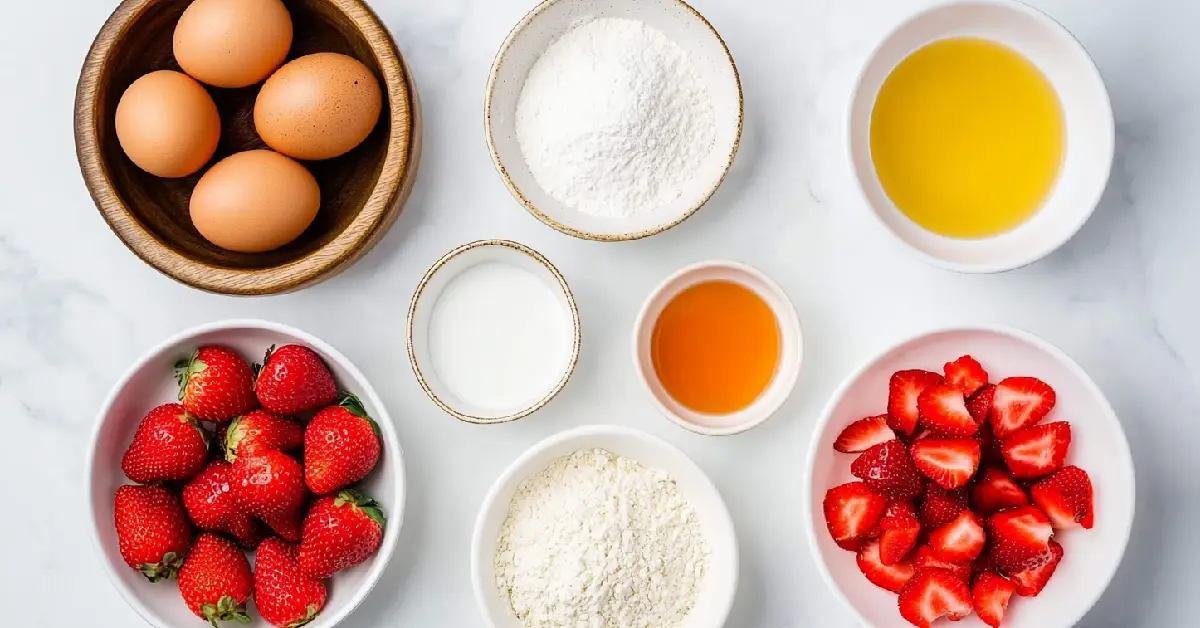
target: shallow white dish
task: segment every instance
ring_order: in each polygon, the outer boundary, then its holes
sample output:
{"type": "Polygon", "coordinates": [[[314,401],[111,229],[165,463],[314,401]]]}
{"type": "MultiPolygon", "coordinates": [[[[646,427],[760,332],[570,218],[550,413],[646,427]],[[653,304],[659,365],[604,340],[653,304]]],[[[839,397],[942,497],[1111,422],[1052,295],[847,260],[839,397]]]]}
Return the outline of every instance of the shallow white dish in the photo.
{"type": "MultiPolygon", "coordinates": [[[[358,396],[370,416],[378,423],[382,437],[382,453],[378,466],[358,487],[381,504],[388,521],[379,551],[364,564],[337,574],[327,582],[328,596],[325,608],[308,627],[331,628],[346,618],[368,595],[381,576],[394,551],[402,527],[406,493],[403,456],[395,428],[381,400],[361,372],[341,353],[315,336],[289,326],[260,320],[229,320],[202,325],[180,332],[147,352],[127,371],[112,389],[97,416],[85,469],[89,516],[100,561],[111,582],[125,600],[145,621],[158,628],[193,628],[204,623],[185,606],[174,580],[152,584],[125,564],[119,552],[114,526],[113,497],[118,486],[130,483],[121,470],[120,460],[143,416],[156,406],[177,401],[178,388],[173,377],[173,364],[201,344],[220,344],[234,349],[250,362],[259,361],[270,345],[300,344],[309,347],[322,357],[331,370],[340,388],[358,396]]],[[[249,610],[254,627],[267,627],[250,601],[249,610]]]]}
{"type": "Polygon", "coordinates": [[[909,249],[928,262],[955,271],[977,273],[1003,272],[1037,261],[1068,241],[1090,217],[1107,184],[1114,155],[1115,132],[1113,113],[1103,79],[1084,48],[1064,27],[1042,12],[1014,0],[957,0],[924,10],[900,25],[881,42],[864,67],[851,101],[848,124],[849,155],[854,173],[870,211],[909,249]],[[1033,62],[1053,85],[1061,101],[1065,125],[1065,154],[1058,180],[1039,212],[1019,227],[998,236],[980,239],[953,239],[927,231],[901,213],[886,194],[875,172],[870,149],[870,123],[875,100],[883,83],[895,66],[916,50],[934,41],[956,37],[976,37],[989,39],[1011,47],[1033,62]]]}
{"type": "MultiPolygon", "coordinates": [[[[1076,362],[1052,344],[1029,333],[1001,326],[938,330],[905,341],[881,353],[850,375],[834,394],[815,429],[809,452],[808,477],[804,483],[804,520],[812,554],[827,585],[865,626],[907,626],[897,611],[897,595],[875,587],[858,570],[854,554],[836,547],[825,526],[822,504],[827,489],[856,479],[849,472],[854,456],[835,452],[832,446],[837,435],[853,421],[886,411],[889,377],[898,370],[917,368],[941,372],[943,364],[967,353],[979,360],[994,382],[1009,376],[1029,375],[1046,381],[1057,392],[1057,404],[1045,422],[1064,420],[1071,423],[1072,441],[1067,462],[1082,467],[1091,477],[1095,493],[1095,528],[1063,531],[1056,535],[1066,554],[1042,594],[1032,598],[1013,597],[1003,624],[1010,628],[1068,628],[1080,620],[1105,591],[1124,555],[1134,516],[1135,479],[1132,458],[1120,422],[1101,391],[1076,362]]],[[[966,628],[984,628],[984,624],[974,615],[954,625],[966,628]]]]}
{"type": "Polygon", "coordinates": [[[581,238],[605,241],[631,240],[657,234],[682,222],[707,202],[723,180],[737,152],[743,124],[742,92],[739,75],[729,50],[713,26],[693,8],[681,0],[545,0],[524,17],[510,33],[495,58],[487,87],[485,107],[485,133],[494,164],[513,195],[538,219],[557,230],[581,238]],[[662,32],[684,48],[711,95],[716,123],[714,148],[698,169],[688,189],[674,202],[646,214],[625,218],[600,218],[567,207],[546,193],[534,180],[517,139],[515,124],[517,104],[529,71],[543,51],[582,20],[616,17],[638,20],[662,32]]]}
{"type": "Polygon", "coordinates": [[[521,455],[492,486],[481,507],[474,531],[471,555],[473,584],[476,598],[482,614],[491,628],[522,628],[496,587],[493,562],[497,541],[512,498],[521,482],[544,468],[555,459],[582,449],[598,448],[639,461],[645,466],[666,471],[675,479],[681,493],[695,509],[711,552],[708,573],[699,592],[696,605],[681,628],[719,628],[723,626],[732,606],[738,583],[738,544],[732,521],[720,494],[701,469],[680,450],[658,438],[632,429],[613,426],[585,426],[557,434],[538,443],[521,455]]]}
{"type": "Polygon", "coordinates": [[[792,303],[782,287],[756,268],[734,261],[712,260],[684,267],[663,281],[648,297],[639,314],[633,329],[633,354],[635,368],[654,404],[663,415],[684,428],[704,435],[731,435],[746,431],[763,423],[781,407],[794,389],[801,369],[803,342],[800,320],[792,303]],[[682,291],[697,284],[710,281],[731,281],[753,290],[770,306],[778,323],[782,345],[779,364],[771,383],[753,404],[738,412],[726,415],[712,415],[695,412],[679,403],[664,389],[655,372],[652,356],[652,342],[655,325],[664,308],[682,291]]]}

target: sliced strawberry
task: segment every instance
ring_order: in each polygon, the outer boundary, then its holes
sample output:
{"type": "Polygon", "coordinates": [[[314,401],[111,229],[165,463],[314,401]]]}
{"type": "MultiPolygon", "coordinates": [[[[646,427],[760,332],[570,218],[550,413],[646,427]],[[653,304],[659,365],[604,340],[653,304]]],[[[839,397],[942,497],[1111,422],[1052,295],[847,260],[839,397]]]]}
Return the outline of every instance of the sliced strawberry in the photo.
{"type": "Polygon", "coordinates": [[[981,425],[987,422],[990,411],[993,404],[993,400],[996,390],[996,386],[992,384],[986,384],[974,394],[970,396],[966,403],[967,410],[975,420],[981,425]]]}
{"type": "Polygon", "coordinates": [[[979,425],[967,410],[964,395],[958,387],[945,384],[927,387],[921,394],[918,401],[920,425],[942,436],[956,438],[973,436],[979,429],[979,425]]]}
{"type": "Polygon", "coordinates": [[[877,526],[887,506],[887,500],[870,491],[863,482],[851,482],[829,490],[824,499],[823,508],[828,528],[835,541],[844,541],[865,536],[870,531],[877,526]]]}
{"type": "Polygon", "coordinates": [[[1021,429],[1038,424],[1052,410],[1056,401],[1056,393],[1049,385],[1036,378],[1030,377],[1012,377],[1002,381],[996,386],[989,415],[993,431],[997,438],[1004,439],[1021,429]]]}
{"type": "Polygon", "coordinates": [[[952,362],[944,364],[945,383],[960,388],[965,396],[970,397],[988,383],[988,374],[979,362],[969,355],[965,355],[952,362]]]}
{"type": "Polygon", "coordinates": [[[984,623],[994,628],[998,628],[1001,624],[1009,602],[1017,586],[1008,580],[993,572],[984,572],[977,577],[972,589],[973,606],[976,613],[984,623]]]}
{"type": "Polygon", "coordinates": [[[894,373],[891,377],[889,384],[888,411],[888,425],[896,432],[907,436],[913,434],[919,421],[918,398],[927,387],[944,383],[942,376],[936,373],[922,370],[905,370],[894,373]]]}
{"type": "Polygon", "coordinates": [[[904,445],[898,440],[891,440],[871,447],[861,454],[851,465],[851,471],[854,476],[862,479],[872,491],[889,499],[912,500],[923,492],[923,478],[914,465],[904,445]]]}
{"type": "Polygon", "coordinates": [[[920,502],[919,517],[922,527],[927,530],[932,530],[940,527],[955,519],[959,514],[969,507],[965,490],[946,491],[933,482],[927,484],[924,497],[920,502]]]}
{"type": "Polygon", "coordinates": [[[929,438],[912,444],[912,461],[919,471],[945,489],[952,490],[966,486],[979,468],[979,442],[968,438],[957,440],[947,440],[929,438]]]}
{"type": "Polygon", "coordinates": [[[956,519],[932,532],[929,538],[929,544],[937,553],[938,557],[944,560],[957,563],[971,563],[980,553],[984,547],[986,536],[983,526],[977,515],[968,510],[960,514],[956,519]]]}
{"type": "Polygon", "coordinates": [[[1030,490],[1033,501],[1044,511],[1055,529],[1067,529],[1081,526],[1086,529],[1092,529],[1094,516],[1092,484],[1088,475],[1083,469],[1072,465],[1063,468],[1033,485],[1030,490]]]}
{"type": "Polygon", "coordinates": [[[1071,430],[1068,422],[1056,422],[1025,428],[1012,434],[1002,442],[1002,452],[1007,466],[1013,478],[1020,480],[1038,478],[1054,472],[1062,467],[1066,459],[1071,440],[1071,430]]]}
{"type": "Polygon", "coordinates": [[[857,553],[861,548],[864,542],[864,538],[860,537],[853,537],[848,539],[840,540],[835,539],[835,543],[841,548],[847,551],[857,553]]]}
{"type": "Polygon", "coordinates": [[[886,565],[893,565],[902,561],[916,544],[921,531],[921,527],[912,504],[906,501],[894,501],[889,504],[880,523],[881,532],[879,553],[881,562],[886,565]]]}
{"type": "Polygon", "coordinates": [[[914,571],[912,562],[903,560],[894,564],[886,564],[881,561],[881,543],[878,539],[864,542],[857,556],[857,563],[859,568],[869,581],[883,589],[893,592],[899,592],[913,575],[914,571]]]}
{"type": "Polygon", "coordinates": [[[930,569],[916,573],[908,582],[900,593],[898,601],[901,615],[912,624],[920,628],[930,628],[931,623],[942,617],[946,617],[953,621],[957,621],[969,615],[973,609],[971,593],[965,581],[949,571],[941,569],[930,569]]]}
{"type": "Polygon", "coordinates": [[[1026,597],[1033,597],[1038,595],[1044,588],[1052,576],[1057,566],[1063,558],[1064,552],[1060,544],[1052,540],[1049,543],[1048,552],[1032,567],[1023,571],[1009,572],[1009,577],[1016,586],[1016,592],[1020,595],[1026,597]]]}
{"type": "Polygon", "coordinates": [[[834,449],[839,452],[846,453],[859,453],[879,444],[896,439],[896,435],[887,424],[887,414],[861,419],[846,427],[835,440],[834,449]]]}
{"type": "Polygon", "coordinates": [[[995,466],[988,466],[983,469],[971,490],[971,507],[977,512],[984,515],[989,515],[1001,510],[1025,505],[1029,503],[1028,497],[1023,489],[1002,468],[995,466]]]}
{"type": "Polygon", "coordinates": [[[990,429],[981,428],[973,438],[979,442],[981,451],[981,458],[983,462],[988,463],[1003,464],[1004,460],[1002,452],[1002,442],[993,435],[990,429]]]}
{"type": "Polygon", "coordinates": [[[914,569],[919,572],[930,569],[938,569],[950,571],[966,582],[970,577],[972,572],[972,565],[967,563],[958,563],[942,559],[932,547],[926,545],[919,548],[913,555],[914,569]]]}
{"type": "Polygon", "coordinates": [[[971,569],[972,573],[976,576],[985,572],[994,572],[998,571],[992,556],[990,543],[986,543],[983,550],[972,564],[971,569]]]}
{"type": "Polygon", "coordinates": [[[1038,508],[1031,506],[1023,506],[1017,508],[1006,510],[993,515],[988,519],[987,528],[993,561],[1000,570],[1008,575],[1036,568],[1043,565],[1050,547],[1053,531],[1050,521],[1038,508]]]}

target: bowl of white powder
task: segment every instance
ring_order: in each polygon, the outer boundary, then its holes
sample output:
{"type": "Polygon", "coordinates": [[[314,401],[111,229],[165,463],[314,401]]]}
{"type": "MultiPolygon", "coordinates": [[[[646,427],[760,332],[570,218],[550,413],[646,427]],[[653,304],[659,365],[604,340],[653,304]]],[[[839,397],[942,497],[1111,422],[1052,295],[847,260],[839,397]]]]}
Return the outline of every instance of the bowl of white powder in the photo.
{"type": "Polygon", "coordinates": [[[581,238],[605,241],[629,240],[650,236],[679,224],[705,204],[722,182],[736,154],[744,121],[740,77],[726,44],[708,21],[682,0],[546,0],[521,20],[502,45],[490,74],[485,107],[486,137],[494,163],[513,195],[538,219],[560,231],[581,238]]]}
{"type": "Polygon", "coordinates": [[[738,584],[738,546],[732,520],[718,491],[701,469],[681,451],[656,437],[627,428],[611,426],[587,426],[555,435],[532,447],[508,468],[487,494],[476,523],[472,549],[472,573],[476,599],[490,628],[721,628],[730,612],[738,584]]]}

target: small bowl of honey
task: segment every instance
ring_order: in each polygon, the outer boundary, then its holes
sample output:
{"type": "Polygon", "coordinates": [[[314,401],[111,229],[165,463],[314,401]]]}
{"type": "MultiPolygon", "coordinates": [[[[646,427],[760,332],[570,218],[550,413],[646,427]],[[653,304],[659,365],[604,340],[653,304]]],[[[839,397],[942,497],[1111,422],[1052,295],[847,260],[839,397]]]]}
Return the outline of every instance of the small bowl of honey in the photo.
{"type": "Polygon", "coordinates": [[[1068,241],[1089,218],[1107,185],[1114,154],[1114,120],[1108,95],[1100,74],[1083,46],[1062,26],[1042,12],[1014,0],[952,0],[917,13],[886,36],[865,64],[852,98],[848,128],[849,153],[856,177],[871,212],[912,251],[933,264],[959,272],[986,273],[1007,271],[1037,261],[1068,241]]]}
{"type": "Polygon", "coordinates": [[[792,303],[782,288],[760,270],[738,262],[719,260],[689,265],[670,276],[651,293],[638,316],[633,335],[634,366],[657,408],[672,421],[689,430],[706,435],[733,435],[765,423],[782,405],[795,386],[801,367],[803,348],[800,320],[792,303]]]}

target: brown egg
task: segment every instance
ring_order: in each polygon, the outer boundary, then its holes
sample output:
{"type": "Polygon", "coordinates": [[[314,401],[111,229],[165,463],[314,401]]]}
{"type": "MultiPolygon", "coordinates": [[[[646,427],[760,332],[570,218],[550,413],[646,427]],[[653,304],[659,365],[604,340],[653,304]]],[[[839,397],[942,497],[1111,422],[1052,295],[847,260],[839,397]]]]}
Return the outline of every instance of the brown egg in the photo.
{"type": "Polygon", "coordinates": [[[204,238],[219,247],[236,252],[253,253],[274,250],[292,241],[304,232],[314,219],[320,206],[320,191],[317,181],[308,170],[294,160],[269,150],[253,150],[228,156],[208,170],[195,187],[190,200],[190,213],[193,224],[204,238]]]}
{"type": "Polygon", "coordinates": [[[118,104],[115,117],[115,129],[118,140],[125,154],[140,168],[159,177],[174,178],[190,175],[201,169],[215,152],[220,137],[221,122],[217,107],[204,87],[188,76],[178,72],[163,70],[150,73],[138,79],[126,89],[118,104]]]}
{"type": "Polygon", "coordinates": [[[217,87],[230,88],[244,87],[263,81],[285,60],[293,39],[293,24],[288,10],[280,0],[194,0],[183,13],[176,26],[173,39],[173,53],[183,70],[198,80],[217,87]]]}
{"type": "Polygon", "coordinates": [[[349,56],[333,53],[317,53],[293,60],[278,70],[264,85],[256,101],[254,115],[257,132],[267,144],[279,152],[302,160],[323,160],[339,156],[349,151],[366,139],[378,121],[382,107],[382,93],[377,79],[365,65],[349,56]]]}

